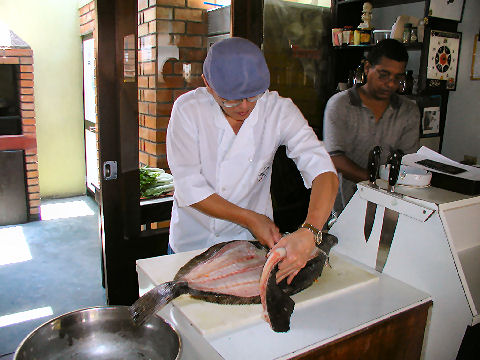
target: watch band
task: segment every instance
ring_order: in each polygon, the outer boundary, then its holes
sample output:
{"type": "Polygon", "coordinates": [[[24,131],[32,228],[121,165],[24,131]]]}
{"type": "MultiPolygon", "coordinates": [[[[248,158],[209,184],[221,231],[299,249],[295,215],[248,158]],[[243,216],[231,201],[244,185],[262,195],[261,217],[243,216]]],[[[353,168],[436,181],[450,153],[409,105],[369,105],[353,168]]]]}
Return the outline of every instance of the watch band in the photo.
{"type": "Polygon", "coordinates": [[[315,244],[319,248],[322,242],[322,231],[310,224],[306,222],[304,222],[300,227],[300,228],[304,228],[309,230],[310,231],[314,234],[315,244]]]}

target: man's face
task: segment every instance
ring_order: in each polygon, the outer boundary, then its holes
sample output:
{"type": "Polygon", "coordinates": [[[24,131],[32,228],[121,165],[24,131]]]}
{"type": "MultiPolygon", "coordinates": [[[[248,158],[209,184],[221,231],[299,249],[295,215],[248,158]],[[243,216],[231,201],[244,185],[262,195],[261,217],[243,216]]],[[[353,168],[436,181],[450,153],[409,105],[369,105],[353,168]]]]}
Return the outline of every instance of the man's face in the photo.
{"type": "Polygon", "coordinates": [[[367,62],[365,66],[365,69],[367,73],[367,85],[369,93],[378,100],[384,100],[389,99],[391,95],[399,89],[400,83],[405,77],[405,71],[406,63],[393,60],[383,56],[377,65],[372,65],[367,62]]]}
{"type": "Polygon", "coordinates": [[[238,121],[243,121],[247,119],[255,107],[256,102],[250,102],[245,99],[238,105],[233,107],[227,107],[222,104],[226,99],[219,97],[213,90],[212,94],[217,102],[220,106],[226,115],[238,121]]]}
{"type": "Polygon", "coordinates": [[[226,99],[219,97],[217,93],[211,88],[203,75],[202,76],[208,92],[212,95],[223,111],[226,115],[237,121],[242,121],[246,120],[253,110],[255,108],[256,102],[250,102],[245,99],[243,99],[239,105],[232,107],[226,107],[223,103],[226,99]]]}

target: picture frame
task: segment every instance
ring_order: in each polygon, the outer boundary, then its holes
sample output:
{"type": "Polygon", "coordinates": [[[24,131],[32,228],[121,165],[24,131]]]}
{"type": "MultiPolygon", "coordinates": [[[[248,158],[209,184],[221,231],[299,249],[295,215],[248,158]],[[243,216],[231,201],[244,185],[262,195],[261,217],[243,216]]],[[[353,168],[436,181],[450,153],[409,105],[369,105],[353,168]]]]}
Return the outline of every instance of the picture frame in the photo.
{"type": "Polygon", "coordinates": [[[433,106],[431,107],[425,107],[423,110],[422,120],[421,124],[422,128],[422,135],[434,136],[438,136],[440,131],[440,106],[433,106]]]}
{"type": "Polygon", "coordinates": [[[458,70],[458,65],[461,45],[462,33],[458,32],[449,32],[440,30],[428,29],[426,32],[426,44],[425,48],[427,53],[425,57],[426,59],[426,66],[424,71],[425,81],[425,88],[429,90],[436,90],[441,91],[445,90],[452,91],[456,90],[458,70]]]}
{"type": "Polygon", "coordinates": [[[444,19],[460,22],[462,21],[465,0],[429,0],[428,3],[427,12],[426,16],[444,19]]]}
{"type": "Polygon", "coordinates": [[[424,138],[429,137],[435,137],[440,135],[442,126],[442,95],[428,95],[419,97],[416,100],[420,113],[420,136],[424,138]]]}

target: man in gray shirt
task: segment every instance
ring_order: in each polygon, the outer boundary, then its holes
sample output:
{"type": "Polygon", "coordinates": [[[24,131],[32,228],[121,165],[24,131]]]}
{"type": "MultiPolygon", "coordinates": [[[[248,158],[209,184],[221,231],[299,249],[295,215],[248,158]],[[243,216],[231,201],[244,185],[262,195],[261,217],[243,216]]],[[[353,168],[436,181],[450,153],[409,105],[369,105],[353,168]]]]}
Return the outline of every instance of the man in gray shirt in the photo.
{"type": "Polygon", "coordinates": [[[336,94],[330,98],[326,106],[324,118],[324,143],[340,176],[340,186],[334,208],[337,214],[342,211],[356,190],[356,183],[368,179],[367,163],[369,151],[378,144],[382,149],[381,164],[385,163],[387,157],[392,150],[401,149],[405,154],[417,151],[419,147],[419,129],[420,117],[418,107],[415,102],[407,98],[396,94],[401,82],[404,78],[405,70],[408,59],[408,53],[402,43],[392,39],[386,39],[376,44],[369,53],[365,64],[366,84],[362,86],[358,86],[336,94]]]}

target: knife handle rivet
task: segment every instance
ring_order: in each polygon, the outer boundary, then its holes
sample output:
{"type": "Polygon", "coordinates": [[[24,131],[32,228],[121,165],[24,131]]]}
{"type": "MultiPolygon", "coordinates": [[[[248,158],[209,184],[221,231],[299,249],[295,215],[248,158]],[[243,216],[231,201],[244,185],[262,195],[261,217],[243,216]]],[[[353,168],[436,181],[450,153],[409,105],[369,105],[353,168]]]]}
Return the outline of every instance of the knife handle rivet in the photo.
{"type": "Polygon", "coordinates": [[[421,211],[424,213],[422,214],[426,214],[426,210],[421,211]]]}

